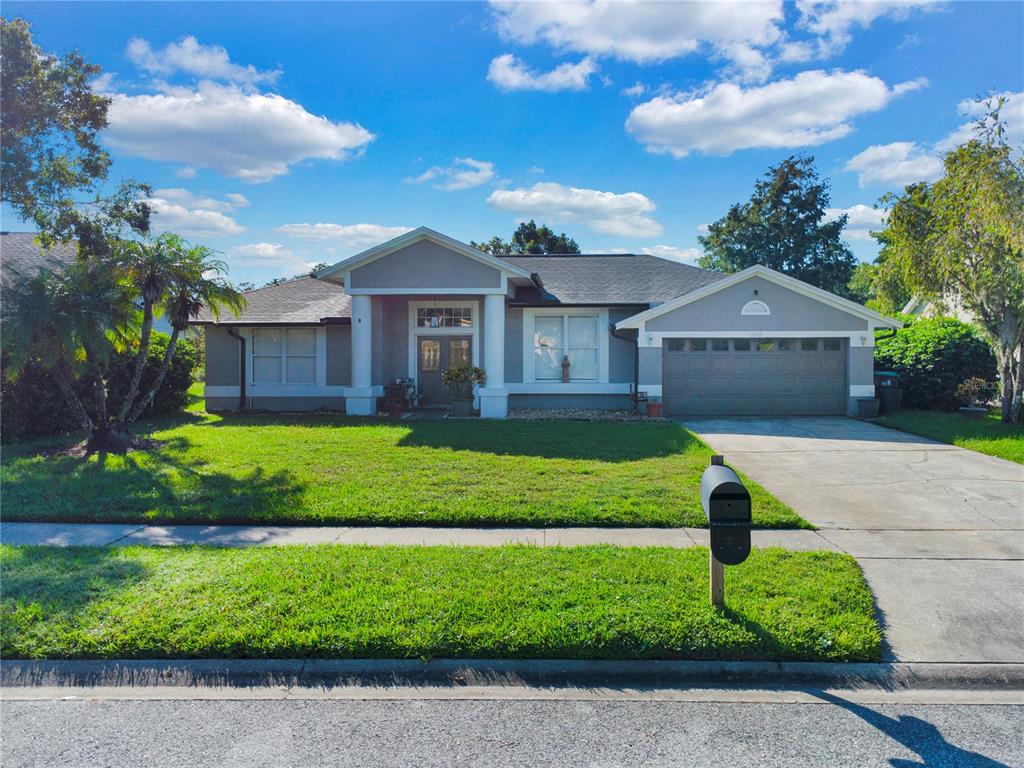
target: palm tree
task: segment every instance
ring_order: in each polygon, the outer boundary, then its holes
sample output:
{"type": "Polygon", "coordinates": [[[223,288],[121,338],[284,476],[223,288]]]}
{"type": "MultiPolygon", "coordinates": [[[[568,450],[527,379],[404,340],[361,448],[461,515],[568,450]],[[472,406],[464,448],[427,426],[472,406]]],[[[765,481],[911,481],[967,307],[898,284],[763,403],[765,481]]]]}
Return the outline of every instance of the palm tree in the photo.
{"type": "Polygon", "coordinates": [[[148,406],[158,391],[173,358],[177,340],[204,307],[208,308],[214,317],[219,318],[222,309],[228,309],[237,315],[245,306],[245,296],[224,279],[228,268],[224,262],[216,258],[213,250],[205,246],[191,246],[174,236],[172,252],[177,255],[169,272],[170,281],[160,303],[164,315],[170,323],[172,330],[170,342],[158,373],[146,394],[135,404],[126,423],[132,423],[148,406]]]}
{"type": "Polygon", "coordinates": [[[244,297],[225,280],[226,267],[207,246],[192,246],[177,235],[165,234],[151,240],[116,243],[109,258],[83,257],[60,269],[45,269],[33,276],[15,275],[3,291],[3,341],[8,373],[14,378],[32,358],[49,371],[76,418],[88,434],[89,451],[126,453],[132,442],[128,428],[145,410],[160,387],[172,361],[179,336],[205,305],[217,318],[223,307],[237,313],[244,305],[244,297]],[[172,324],[171,340],[154,381],[143,397],[137,396],[150,345],[153,317],[162,310],[172,324]],[[113,351],[138,345],[129,389],[115,409],[108,408],[107,364],[113,351]],[[92,389],[91,408],[87,408],[72,386],[77,378],[84,379],[92,389]]]}
{"type": "Polygon", "coordinates": [[[49,371],[76,419],[91,435],[106,422],[106,391],[103,378],[106,363],[115,347],[123,343],[135,310],[132,295],[109,263],[79,259],[67,266],[43,268],[33,275],[15,273],[3,289],[2,336],[7,375],[14,379],[33,360],[49,371]],[[74,389],[75,379],[83,377],[90,381],[95,393],[94,414],[90,414],[74,389]]]}

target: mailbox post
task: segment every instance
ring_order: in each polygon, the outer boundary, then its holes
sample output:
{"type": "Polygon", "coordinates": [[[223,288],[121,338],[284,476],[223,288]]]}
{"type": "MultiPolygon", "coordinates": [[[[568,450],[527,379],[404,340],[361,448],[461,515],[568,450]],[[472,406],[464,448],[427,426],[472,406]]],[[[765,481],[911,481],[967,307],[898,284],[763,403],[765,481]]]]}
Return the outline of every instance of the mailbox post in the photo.
{"type": "Polygon", "coordinates": [[[749,555],[751,546],[751,503],[749,493],[735,472],[725,465],[723,456],[713,456],[709,467],[702,473],[701,486],[702,504],[708,519],[710,532],[709,571],[710,579],[710,600],[713,605],[724,606],[724,566],[741,564],[749,555]]]}

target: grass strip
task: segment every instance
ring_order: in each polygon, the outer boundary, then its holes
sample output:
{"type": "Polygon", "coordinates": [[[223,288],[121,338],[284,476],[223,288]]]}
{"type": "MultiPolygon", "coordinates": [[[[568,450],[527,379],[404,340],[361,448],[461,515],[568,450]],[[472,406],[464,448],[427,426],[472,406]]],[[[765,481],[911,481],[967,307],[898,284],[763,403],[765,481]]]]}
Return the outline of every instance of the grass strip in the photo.
{"type": "Polygon", "coordinates": [[[870,661],[879,659],[881,637],[870,592],[854,559],[842,554],[756,549],[745,564],[727,569],[727,608],[714,610],[707,602],[707,550],[594,546],[569,548],[507,547],[384,547],[338,546],[261,548],[68,548],[0,546],[3,587],[0,631],[4,658],[161,658],[416,657],[627,659],[742,659],[870,661]]]}
{"type": "Polygon", "coordinates": [[[878,424],[1018,463],[1024,465],[1024,424],[1002,424],[1000,409],[994,409],[979,420],[971,420],[959,413],[917,410],[904,410],[878,419],[878,424]]]}

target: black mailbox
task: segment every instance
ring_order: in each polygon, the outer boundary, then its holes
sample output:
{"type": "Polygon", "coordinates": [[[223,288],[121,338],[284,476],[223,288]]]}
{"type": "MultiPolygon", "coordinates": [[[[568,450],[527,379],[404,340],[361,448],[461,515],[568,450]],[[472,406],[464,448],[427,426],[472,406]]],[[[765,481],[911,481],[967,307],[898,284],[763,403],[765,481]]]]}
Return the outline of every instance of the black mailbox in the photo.
{"type": "Polygon", "coordinates": [[[735,472],[730,468],[721,464],[713,464],[704,471],[701,481],[701,492],[702,504],[709,521],[711,551],[715,559],[726,565],[736,565],[743,562],[749,555],[751,547],[751,502],[749,493],[735,472]]]}

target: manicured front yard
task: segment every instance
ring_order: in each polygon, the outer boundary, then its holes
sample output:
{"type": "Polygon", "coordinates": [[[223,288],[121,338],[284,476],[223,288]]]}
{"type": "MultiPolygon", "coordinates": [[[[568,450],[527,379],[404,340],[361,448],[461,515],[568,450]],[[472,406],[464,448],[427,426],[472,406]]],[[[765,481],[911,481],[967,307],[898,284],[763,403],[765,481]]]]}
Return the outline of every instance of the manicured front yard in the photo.
{"type": "Polygon", "coordinates": [[[0,649],[5,658],[389,657],[785,659],[867,661],[879,659],[881,635],[874,616],[871,594],[854,559],[840,554],[756,550],[744,565],[728,569],[726,610],[713,609],[707,602],[707,550],[701,549],[586,547],[415,548],[326,546],[240,549],[192,548],[96,548],[0,547],[3,586],[0,649]]]}
{"type": "MultiPolygon", "coordinates": [[[[86,461],[72,456],[41,452],[44,444],[5,447],[0,475],[3,485],[3,519],[31,521],[419,525],[532,525],[705,526],[699,495],[699,478],[712,452],[691,433],[672,423],[601,423],[562,421],[399,420],[350,418],[326,414],[291,415],[257,414],[218,416],[192,410],[173,420],[141,426],[137,431],[161,442],[157,449],[86,461]]],[[[762,527],[810,527],[794,511],[751,482],[755,524],[762,527]]]]}
{"type": "Polygon", "coordinates": [[[923,436],[1015,462],[1024,464],[1024,425],[1005,425],[1000,420],[1000,410],[993,410],[980,420],[971,420],[959,413],[917,410],[904,410],[892,415],[879,418],[878,423],[885,426],[923,436]]]}

